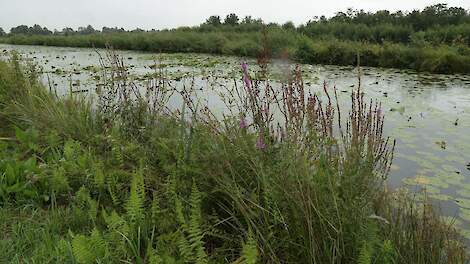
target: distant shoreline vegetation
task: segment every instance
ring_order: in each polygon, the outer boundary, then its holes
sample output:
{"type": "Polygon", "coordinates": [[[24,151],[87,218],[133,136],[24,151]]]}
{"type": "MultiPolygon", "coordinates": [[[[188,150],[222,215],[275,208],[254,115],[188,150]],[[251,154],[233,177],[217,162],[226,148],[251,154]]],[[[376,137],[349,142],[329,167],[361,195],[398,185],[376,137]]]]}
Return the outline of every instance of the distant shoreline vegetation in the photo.
{"type": "Polygon", "coordinates": [[[365,66],[406,69],[436,73],[470,73],[470,12],[462,8],[448,6],[444,4],[438,4],[410,12],[398,11],[394,13],[387,11],[379,11],[372,13],[350,9],[345,12],[340,12],[331,18],[317,17],[307,23],[297,26],[290,22],[282,24],[271,23],[267,24],[260,19],[255,19],[249,16],[241,19],[236,14],[230,14],[223,20],[218,16],[212,16],[199,26],[178,28],[169,30],[156,30],[146,31],[139,29],[128,31],[124,29],[103,27],[101,31],[95,30],[92,26],[82,27],[77,30],[69,28],[53,32],[46,28],[38,25],[31,27],[23,25],[12,28],[8,34],[0,28],[0,42],[14,44],[102,48],[108,45],[118,49],[136,50],[154,52],[190,52],[255,57],[262,51],[263,41],[267,41],[273,57],[287,57],[299,62],[312,64],[356,65],[359,54],[361,65],[365,66]]]}

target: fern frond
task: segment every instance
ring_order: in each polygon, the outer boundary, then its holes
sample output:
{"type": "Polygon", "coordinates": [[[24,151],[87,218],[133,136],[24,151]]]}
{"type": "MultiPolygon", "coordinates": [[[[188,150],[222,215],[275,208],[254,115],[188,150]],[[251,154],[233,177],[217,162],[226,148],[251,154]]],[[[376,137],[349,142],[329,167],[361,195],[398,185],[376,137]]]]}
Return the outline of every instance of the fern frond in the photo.
{"type": "Polygon", "coordinates": [[[258,254],[258,250],[256,241],[251,231],[249,233],[247,242],[243,245],[242,251],[242,255],[243,263],[246,264],[256,264],[257,262],[258,254]]]}
{"type": "Polygon", "coordinates": [[[189,220],[187,221],[184,215],[183,207],[180,199],[176,199],[175,203],[177,217],[181,225],[181,236],[178,243],[181,254],[186,262],[191,262],[201,264],[205,264],[209,262],[205,251],[203,239],[204,237],[201,227],[201,220],[202,220],[200,204],[201,204],[201,193],[198,189],[194,181],[193,182],[190,200],[189,220]]]}
{"type": "Polygon", "coordinates": [[[108,254],[108,250],[106,242],[102,237],[99,231],[95,228],[92,232],[91,236],[78,235],[73,238],[72,242],[72,246],[73,254],[76,259],[78,263],[84,263],[84,264],[100,262],[106,258],[108,254]]]}
{"type": "Polygon", "coordinates": [[[207,263],[207,256],[205,252],[203,240],[204,235],[201,229],[201,220],[202,220],[200,204],[201,204],[201,193],[198,189],[196,184],[193,180],[193,186],[192,188],[190,201],[191,203],[190,220],[188,233],[189,241],[196,255],[196,263],[200,264],[207,263]]]}
{"type": "Polygon", "coordinates": [[[140,223],[144,217],[144,209],[145,193],[145,189],[143,175],[142,171],[137,171],[139,172],[135,173],[132,181],[131,186],[129,198],[126,205],[127,216],[130,222],[134,224],[136,223],[140,223]]]}
{"type": "Polygon", "coordinates": [[[80,208],[85,209],[86,209],[89,216],[93,221],[94,222],[96,221],[96,217],[98,212],[98,203],[94,200],[92,199],[88,190],[85,186],[82,186],[76,194],[76,203],[80,208]]]}
{"type": "Polygon", "coordinates": [[[147,263],[152,264],[163,264],[163,259],[160,257],[155,249],[149,246],[146,252],[147,263]]]}
{"type": "Polygon", "coordinates": [[[103,188],[105,184],[105,176],[103,168],[103,164],[100,162],[95,164],[94,164],[93,168],[94,176],[94,183],[97,188],[103,188]]]}
{"type": "Polygon", "coordinates": [[[159,218],[161,213],[161,209],[159,203],[158,195],[157,192],[153,192],[153,198],[151,206],[151,222],[153,226],[157,226],[159,221],[159,218]]]}
{"type": "Polygon", "coordinates": [[[380,263],[387,264],[394,264],[396,263],[395,258],[396,257],[394,248],[391,241],[389,240],[385,240],[382,245],[381,252],[381,259],[380,263]]]}
{"type": "Polygon", "coordinates": [[[360,250],[357,262],[359,264],[371,264],[372,262],[372,250],[368,242],[366,241],[364,241],[362,246],[360,250]]]}
{"type": "Polygon", "coordinates": [[[128,223],[115,211],[114,211],[109,215],[103,210],[102,212],[103,218],[105,222],[107,225],[108,230],[113,231],[117,231],[126,235],[129,235],[130,231],[130,229],[128,223]]]}

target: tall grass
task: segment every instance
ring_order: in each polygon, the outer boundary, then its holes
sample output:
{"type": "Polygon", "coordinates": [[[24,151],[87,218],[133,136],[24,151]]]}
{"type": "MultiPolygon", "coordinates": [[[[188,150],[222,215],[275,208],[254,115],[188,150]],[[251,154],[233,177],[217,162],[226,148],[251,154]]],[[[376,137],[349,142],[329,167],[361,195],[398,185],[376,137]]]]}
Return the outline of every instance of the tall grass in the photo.
{"type": "Polygon", "coordinates": [[[463,243],[454,228],[441,220],[429,205],[416,204],[406,194],[396,201],[395,194],[387,192],[385,180],[393,157],[393,142],[382,135],[384,116],[379,104],[367,103],[359,87],[351,96],[352,110],[345,114],[336,102],[336,90],[324,86],[324,97],[308,94],[303,85],[300,66],[288,68],[281,88],[275,89],[264,76],[269,69],[266,59],[260,59],[260,72],[252,76],[246,64],[242,64],[242,76],[232,92],[236,105],[231,114],[219,119],[211,110],[191,100],[191,88],[180,92],[186,102],[180,111],[170,111],[164,107],[170,92],[163,76],[158,74],[148,87],[138,87],[127,79],[123,61],[116,52],[102,58],[107,84],[97,91],[97,102],[93,108],[86,101],[73,97],[59,98],[47,91],[16,61],[0,64],[1,116],[8,123],[3,132],[13,140],[0,141],[0,161],[2,190],[0,236],[0,260],[8,262],[105,263],[444,263],[465,263],[467,257],[463,243]]]}

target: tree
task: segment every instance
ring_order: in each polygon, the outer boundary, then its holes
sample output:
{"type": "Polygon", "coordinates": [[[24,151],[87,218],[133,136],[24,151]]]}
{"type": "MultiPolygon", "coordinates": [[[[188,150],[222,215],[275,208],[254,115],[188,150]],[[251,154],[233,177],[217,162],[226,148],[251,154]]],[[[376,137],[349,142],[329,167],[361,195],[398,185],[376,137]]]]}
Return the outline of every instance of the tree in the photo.
{"type": "Polygon", "coordinates": [[[75,34],[75,32],[72,28],[68,27],[64,28],[63,28],[61,33],[66,36],[75,34]]]}
{"type": "Polygon", "coordinates": [[[0,37],[7,35],[6,34],[4,30],[2,30],[4,29],[0,27],[0,37]]]}
{"type": "Polygon", "coordinates": [[[258,18],[256,19],[251,16],[245,16],[245,17],[241,22],[241,24],[256,24],[260,25],[264,23],[263,22],[261,18],[258,18]]]}
{"type": "Polygon", "coordinates": [[[29,28],[29,34],[38,35],[49,35],[53,33],[45,27],[41,27],[40,25],[36,24],[34,26],[29,28]]]}
{"type": "Polygon", "coordinates": [[[118,27],[111,28],[107,27],[103,27],[102,29],[102,33],[112,33],[121,32],[125,32],[125,29],[123,28],[116,28],[118,27]]]}
{"type": "Polygon", "coordinates": [[[133,30],[130,32],[137,33],[141,33],[146,31],[140,28],[137,28],[133,30]]]}
{"type": "Polygon", "coordinates": [[[227,15],[224,21],[225,26],[226,25],[230,25],[234,26],[239,24],[239,19],[237,15],[233,13],[232,13],[228,15],[227,15]]]}
{"type": "Polygon", "coordinates": [[[86,28],[84,27],[80,27],[78,28],[78,32],[81,34],[92,34],[98,32],[90,25],[89,24],[86,28]]]}
{"type": "Polygon", "coordinates": [[[296,29],[294,23],[291,21],[287,21],[289,22],[284,23],[282,26],[283,29],[288,30],[294,30],[296,29]]]}
{"type": "Polygon", "coordinates": [[[21,26],[14,27],[10,29],[10,33],[13,34],[28,34],[29,32],[29,27],[25,25],[19,25],[21,26]]]}
{"type": "Polygon", "coordinates": [[[252,24],[254,22],[254,18],[253,20],[252,16],[245,16],[245,17],[242,21],[241,23],[244,24],[252,24]]]}
{"type": "Polygon", "coordinates": [[[214,16],[210,16],[206,21],[205,24],[215,26],[220,26],[222,23],[220,17],[218,16],[212,15],[214,16]]]}

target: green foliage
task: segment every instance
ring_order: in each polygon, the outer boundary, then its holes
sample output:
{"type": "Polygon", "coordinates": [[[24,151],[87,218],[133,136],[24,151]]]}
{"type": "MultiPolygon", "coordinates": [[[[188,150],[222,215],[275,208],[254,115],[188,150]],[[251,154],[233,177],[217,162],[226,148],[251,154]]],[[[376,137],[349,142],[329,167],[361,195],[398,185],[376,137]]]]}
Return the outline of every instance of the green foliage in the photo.
{"type": "Polygon", "coordinates": [[[253,236],[252,232],[250,232],[248,238],[247,242],[243,244],[242,253],[242,255],[243,263],[248,264],[255,264],[257,263],[258,255],[258,250],[256,241],[253,236]]]}
{"type": "Polygon", "coordinates": [[[106,260],[109,253],[108,248],[106,242],[98,230],[94,229],[90,236],[77,235],[73,238],[72,243],[73,253],[78,263],[88,264],[89,263],[100,263],[106,260]]]}
{"type": "Polygon", "coordinates": [[[372,262],[372,250],[368,242],[364,241],[359,253],[359,258],[358,256],[357,264],[371,264],[372,262]]]}
{"type": "Polygon", "coordinates": [[[396,263],[395,258],[396,260],[396,253],[393,247],[393,245],[391,241],[389,240],[385,240],[382,245],[381,252],[380,250],[380,255],[381,263],[386,264],[392,264],[396,263]]]}
{"type": "Polygon", "coordinates": [[[145,191],[144,180],[143,175],[141,171],[135,173],[131,184],[130,195],[126,205],[127,216],[130,222],[138,224],[142,221],[144,217],[144,213],[145,191]]]}
{"type": "Polygon", "coordinates": [[[203,242],[204,234],[201,227],[202,216],[201,215],[201,194],[194,182],[191,192],[190,201],[189,216],[186,216],[186,211],[180,198],[176,196],[175,199],[175,207],[177,216],[181,226],[180,232],[181,236],[178,243],[179,249],[183,258],[186,262],[202,264],[208,262],[208,261],[203,242]]]}

